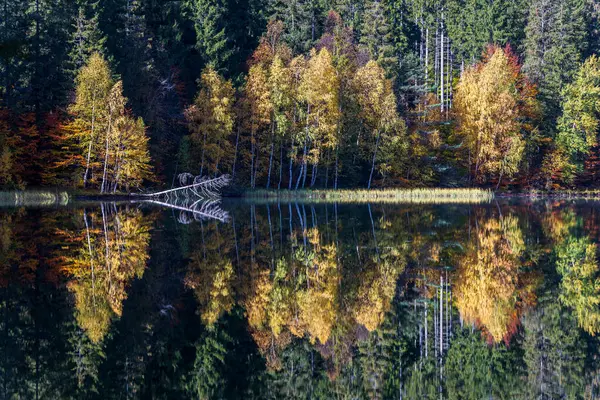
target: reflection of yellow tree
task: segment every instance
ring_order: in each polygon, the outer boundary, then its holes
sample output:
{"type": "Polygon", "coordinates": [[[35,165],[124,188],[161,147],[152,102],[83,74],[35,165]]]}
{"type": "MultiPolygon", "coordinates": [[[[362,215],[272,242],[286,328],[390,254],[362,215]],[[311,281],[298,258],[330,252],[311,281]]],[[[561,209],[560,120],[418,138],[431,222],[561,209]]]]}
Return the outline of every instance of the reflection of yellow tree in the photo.
{"type": "Polygon", "coordinates": [[[184,284],[193,289],[199,304],[201,319],[208,325],[213,325],[223,314],[228,312],[232,309],[234,302],[233,292],[234,274],[233,266],[227,254],[229,244],[226,239],[219,231],[217,225],[209,224],[206,236],[202,225],[202,246],[194,251],[190,257],[190,262],[184,284]]]}
{"type": "Polygon", "coordinates": [[[185,281],[186,285],[194,290],[197,299],[201,307],[201,318],[206,324],[211,325],[215,323],[223,313],[229,312],[233,305],[233,293],[232,289],[233,269],[232,263],[227,259],[219,257],[204,258],[201,254],[195,253],[191,258],[190,269],[185,281]]]}
{"type": "Polygon", "coordinates": [[[257,344],[271,366],[278,365],[276,350],[285,346],[291,339],[291,335],[298,337],[307,337],[313,343],[323,344],[328,341],[336,321],[340,275],[337,259],[337,247],[333,244],[322,244],[319,232],[315,227],[307,232],[307,246],[301,245],[290,259],[282,258],[276,262],[274,270],[263,269],[254,264],[250,288],[246,294],[244,302],[247,318],[257,344]]]}
{"type": "Polygon", "coordinates": [[[478,324],[486,331],[490,339],[498,343],[503,337],[506,341],[516,327],[521,309],[525,303],[532,302],[533,294],[526,275],[520,272],[520,257],[524,249],[523,236],[515,217],[509,215],[500,219],[492,218],[478,221],[474,242],[469,246],[465,255],[459,265],[455,296],[456,305],[465,321],[478,324]]]}
{"type": "Polygon", "coordinates": [[[378,262],[366,271],[361,277],[361,284],[358,290],[358,299],[357,306],[353,312],[354,317],[358,323],[366,327],[369,331],[373,331],[378,328],[383,321],[386,314],[389,310],[395,293],[398,275],[401,271],[393,263],[385,262],[378,262]]]}
{"type": "Polygon", "coordinates": [[[323,246],[319,244],[318,232],[314,228],[311,232],[311,242],[315,252],[308,257],[309,261],[306,270],[306,284],[304,288],[296,293],[297,305],[299,312],[300,325],[305,329],[312,344],[317,338],[322,345],[329,339],[336,315],[336,305],[340,276],[336,256],[336,246],[332,244],[323,246]]]}
{"type": "Polygon", "coordinates": [[[126,290],[134,277],[141,277],[149,257],[148,253],[150,236],[148,222],[139,210],[111,210],[102,206],[101,212],[83,213],[84,225],[83,232],[63,232],[67,242],[71,243],[72,251],[67,251],[65,256],[61,257],[63,268],[71,277],[68,288],[74,294],[76,310],[76,318],[79,324],[86,332],[92,341],[99,342],[107,332],[113,318],[121,316],[123,302],[127,296],[126,290]]]}

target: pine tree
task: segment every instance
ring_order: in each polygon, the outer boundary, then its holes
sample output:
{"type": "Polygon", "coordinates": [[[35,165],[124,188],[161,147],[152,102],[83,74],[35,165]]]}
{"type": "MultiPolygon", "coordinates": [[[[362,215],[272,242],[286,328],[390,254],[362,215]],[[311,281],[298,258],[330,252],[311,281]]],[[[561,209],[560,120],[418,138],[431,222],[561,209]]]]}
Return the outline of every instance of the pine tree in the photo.
{"type": "Polygon", "coordinates": [[[19,92],[26,84],[22,71],[25,60],[22,55],[25,51],[26,38],[23,36],[27,30],[27,19],[25,14],[26,9],[20,0],[7,1],[0,6],[0,12],[2,16],[0,19],[0,41],[2,45],[0,48],[0,72],[2,79],[0,86],[0,96],[4,106],[11,108],[15,107],[18,97],[12,92],[19,92]]]}
{"type": "Polygon", "coordinates": [[[398,59],[395,47],[392,27],[388,19],[388,15],[385,3],[381,0],[368,0],[365,4],[364,17],[359,31],[357,32],[360,45],[366,50],[370,57],[383,67],[389,76],[396,72],[398,65],[398,59]]]}
{"type": "Polygon", "coordinates": [[[544,118],[544,129],[546,136],[553,137],[555,121],[560,113],[560,100],[561,92],[565,85],[570,83],[586,49],[587,43],[586,23],[585,18],[586,9],[584,0],[570,0],[566,1],[548,0],[535,0],[530,5],[524,45],[525,51],[525,59],[523,70],[531,81],[539,87],[539,97],[542,103],[544,118]]]}
{"type": "Polygon", "coordinates": [[[558,120],[558,131],[555,141],[556,149],[548,155],[547,169],[548,178],[552,179],[555,174],[560,173],[560,179],[566,183],[572,183],[576,176],[581,172],[583,164],[598,143],[598,132],[600,124],[600,59],[594,55],[587,59],[577,72],[573,82],[565,87],[562,93],[562,114],[558,120]],[[559,159],[563,163],[557,163],[559,159]]]}
{"type": "Polygon", "coordinates": [[[75,29],[70,41],[71,49],[69,54],[71,62],[71,67],[75,73],[86,64],[89,57],[94,53],[102,53],[104,50],[104,46],[106,39],[99,30],[97,10],[97,3],[84,4],[79,7],[77,16],[75,20],[75,29]]]}
{"type": "Polygon", "coordinates": [[[270,16],[272,20],[282,21],[284,25],[284,40],[295,53],[304,53],[309,51],[313,46],[315,42],[320,35],[320,29],[321,15],[324,10],[319,0],[273,0],[271,7],[270,16]]]}
{"type": "Polygon", "coordinates": [[[190,18],[194,23],[196,35],[196,47],[200,53],[205,66],[210,66],[219,73],[227,75],[231,72],[230,59],[236,50],[233,46],[230,29],[232,29],[227,22],[227,14],[231,11],[228,7],[227,1],[221,0],[191,0],[187,2],[187,8],[190,18]]]}

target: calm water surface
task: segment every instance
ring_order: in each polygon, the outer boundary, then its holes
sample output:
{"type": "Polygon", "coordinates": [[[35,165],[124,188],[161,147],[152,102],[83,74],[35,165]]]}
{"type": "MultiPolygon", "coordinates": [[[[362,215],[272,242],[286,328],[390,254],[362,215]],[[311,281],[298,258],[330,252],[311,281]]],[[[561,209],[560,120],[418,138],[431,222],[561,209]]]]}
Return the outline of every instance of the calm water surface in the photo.
{"type": "Polygon", "coordinates": [[[599,270],[600,202],[551,201],[531,202],[495,202],[483,205],[252,204],[232,201],[195,208],[196,213],[149,204],[87,203],[64,208],[0,208],[0,399],[139,398],[318,399],[514,399],[597,398],[600,394],[600,274],[599,270]]]}

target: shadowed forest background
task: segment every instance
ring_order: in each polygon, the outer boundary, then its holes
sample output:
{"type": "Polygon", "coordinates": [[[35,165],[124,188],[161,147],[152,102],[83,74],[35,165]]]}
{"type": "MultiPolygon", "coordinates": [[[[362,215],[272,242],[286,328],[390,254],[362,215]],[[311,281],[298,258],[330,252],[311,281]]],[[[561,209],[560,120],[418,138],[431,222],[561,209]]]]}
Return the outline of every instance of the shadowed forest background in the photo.
{"type": "Polygon", "coordinates": [[[202,175],[231,174],[237,186],[255,188],[471,186],[556,189],[598,187],[600,164],[598,137],[600,114],[600,62],[596,56],[600,46],[600,8],[594,0],[467,0],[429,1],[425,0],[339,1],[305,0],[189,0],[175,1],[133,0],[79,1],[5,0],[0,7],[0,187],[45,186],[84,187],[105,192],[132,190],[149,185],[171,185],[175,174],[184,171],[202,175]]]}

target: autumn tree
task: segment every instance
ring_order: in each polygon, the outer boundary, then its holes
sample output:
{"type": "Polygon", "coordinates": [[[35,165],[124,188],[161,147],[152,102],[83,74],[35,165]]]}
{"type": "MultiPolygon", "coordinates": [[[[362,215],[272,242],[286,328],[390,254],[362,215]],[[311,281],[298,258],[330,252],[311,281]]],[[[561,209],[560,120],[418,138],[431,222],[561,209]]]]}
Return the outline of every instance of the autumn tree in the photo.
{"type": "Polygon", "coordinates": [[[258,168],[259,145],[258,138],[258,134],[269,125],[272,109],[268,84],[267,70],[262,64],[256,64],[251,66],[246,80],[244,98],[247,109],[246,113],[248,117],[245,122],[250,134],[250,146],[251,150],[250,159],[250,188],[256,188],[256,176],[258,168]]]}
{"type": "Polygon", "coordinates": [[[71,105],[70,110],[74,116],[73,127],[74,132],[78,139],[85,161],[85,171],[83,175],[83,187],[87,186],[88,179],[90,179],[90,168],[93,168],[93,162],[99,153],[97,148],[99,132],[105,127],[107,107],[106,101],[108,94],[113,84],[109,67],[105,59],[99,53],[93,53],[85,66],[81,68],[76,79],[76,98],[75,103],[71,105]]]}
{"type": "Polygon", "coordinates": [[[370,189],[376,164],[380,141],[382,135],[392,134],[399,128],[400,120],[396,108],[396,98],[392,90],[392,82],[386,78],[384,70],[375,61],[371,60],[364,66],[358,69],[354,78],[354,88],[357,102],[361,109],[360,116],[367,129],[369,129],[375,142],[372,148],[372,153],[371,168],[367,188],[370,189]]]}
{"type": "Polygon", "coordinates": [[[13,183],[13,156],[10,143],[8,120],[8,110],[0,110],[0,148],[2,149],[0,153],[0,187],[4,187],[13,183]]]}
{"type": "Polygon", "coordinates": [[[457,86],[454,100],[457,123],[457,133],[465,140],[468,151],[468,164],[476,181],[485,182],[487,176],[495,176],[499,187],[504,177],[512,177],[518,173],[522,162],[528,137],[534,129],[531,124],[531,118],[535,116],[537,107],[534,88],[529,84],[522,74],[516,57],[508,47],[502,49],[491,45],[482,61],[464,72],[457,86]]]}
{"type": "MultiPolygon", "coordinates": [[[[299,95],[306,108],[305,135],[303,141],[304,146],[301,169],[303,173],[303,183],[306,179],[309,159],[313,164],[311,183],[311,187],[315,184],[318,164],[324,151],[337,148],[337,125],[339,121],[339,79],[332,62],[331,55],[327,49],[323,48],[318,52],[312,50],[302,77],[299,89],[299,95]]],[[[295,186],[298,187],[300,176],[295,186]]]]}
{"type": "Polygon", "coordinates": [[[69,109],[73,118],[65,127],[65,135],[57,139],[65,147],[74,147],[66,154],[62,154],[63,159],[55,163],[54,167],[63,167],[68,164],[86,167],[83,176],[83,187],[87,185],[88,181],[95,183],[99,181],[91,172],[95,168],[102,170],[100,192],[116,192],[118,188],[139,187],[144,180],[152,178],[148,139],[143,121],[133,117],[127,107],[128,100],[123,94],[123,81],[113,83],[108,65],[101,55],[94,53],[79,73],[77,79],[76,100],[69,109]]]}
{"type": "Polygon", "coordinates": [[[234,90],[231,82],[224,79],[211,67],[207,67],[203,72],[200,79],[201,88],[194,103],[186,111],[186,117],[191,134],[192,143],[200,150],[200,176],[207,171],[215,174],[227,167],[232,151],[229,136],[233,132],[234,118],[234,90]]]}
{"type": "Polygon", "coordinates": [[[268,82],[272,114],[271,119],[271,146],[269,164],[269,169],[266,187],[269,188],[271,180],[271,173],[273,162],[273,156],[275,141],[278,141],[280,146],[279,169],[279,178],[278,189],[281,188],[281,184],[283,176],[283,150],[284,140],[290,136],[293,116],[292,114],[293,100],[293,85],[291,72],[279,55],[275,55],[270,67],[268,82]]]}

